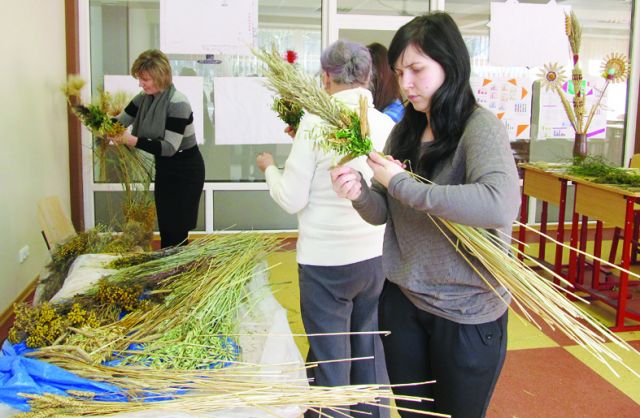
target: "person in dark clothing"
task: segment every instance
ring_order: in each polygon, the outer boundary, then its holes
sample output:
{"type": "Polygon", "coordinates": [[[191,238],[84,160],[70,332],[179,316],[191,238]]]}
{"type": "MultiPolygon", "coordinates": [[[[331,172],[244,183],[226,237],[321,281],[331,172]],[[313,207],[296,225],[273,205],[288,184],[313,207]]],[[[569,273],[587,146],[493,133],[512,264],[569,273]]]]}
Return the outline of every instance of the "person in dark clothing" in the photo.
{"type": "Polygon", "coordinates": [[[379,43],[372,43],[367,46],[372,58],[373,69],[370,86],[374,99],[374,107],[388,116],[396,123],[400,121],[404,114],[404,104],[402,103],[399,85],[394,73],[388,61],[388,51],[386,47],[379,43]]]}
{"type": "MultiPolygon", "coordinates": [[[[383,340],[387,369],[392,385],[435,380],[435,384],[394,387],[395,393],[434,399],[433,403],[418,404],[398,399],[398,406],[448,414],[456,418],[484,418],[505,358],[507,342],[507,312],[510,294],[477,260],[471,259],[441,231],[438,218],[473,227],[486,229],[502,237],[510,237],[520,204],[519,180],[506,129],[493,113],[477,104],[470,85],[470,58],[462,36],[453,19],[446,13],[436,12],[417,17],[399,29],[389,47],[389,61],[409,102],[404,118],[393,128],[384,152],[394,158],[385,158],[374,152],[369,155],[368,163],[374,174],[369,188],[360,173],[348,167],[337,167],[331,172],[334,190],[348,199],[363,218],[374,225],[386,223],[382,263],[386,281],[379,302],[379,328],[391,332],[383,340]],[[417,181],[401,166],[400,161],[434,183],[417,181]]],[[[409,411],[400,411],[402,418],[423,416],[409,411]]]]}
{"type": "Polygon", "coordinates": [[[184,94],[176,90],[172,82],[171,66],[165,54],[158,50],[154,49],[143,52],[135,61],[131,68],[131,75],[139,80],[139,84],[143,91],[134,97],[117,119],[125,127],[132,126],[131,132],[126,131],[120,136],[111,138],[113,142],[135,147],[155,156],[155,186],[154,193],[158,223],[162,248],[187,244],[188,231],[196,227],[199,204],[205,177],[204,162],[197,145],[193,121],[193,114],[190,103],[184,94]]]}

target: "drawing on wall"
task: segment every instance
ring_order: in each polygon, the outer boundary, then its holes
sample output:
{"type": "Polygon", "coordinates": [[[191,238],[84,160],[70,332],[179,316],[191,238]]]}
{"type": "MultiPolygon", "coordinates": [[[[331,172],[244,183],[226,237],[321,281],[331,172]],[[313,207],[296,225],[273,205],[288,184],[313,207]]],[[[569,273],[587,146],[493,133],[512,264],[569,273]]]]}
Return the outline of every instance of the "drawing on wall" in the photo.
{"type": "Polygon", "coordinates": [[[531,83],[529,79],[524,77],[513,78],[505,77],[471,77],[471,86],[478,103],[493,112],[506,126],[510,140],[526,139],[530,138],[531,102],[531,83]]]}

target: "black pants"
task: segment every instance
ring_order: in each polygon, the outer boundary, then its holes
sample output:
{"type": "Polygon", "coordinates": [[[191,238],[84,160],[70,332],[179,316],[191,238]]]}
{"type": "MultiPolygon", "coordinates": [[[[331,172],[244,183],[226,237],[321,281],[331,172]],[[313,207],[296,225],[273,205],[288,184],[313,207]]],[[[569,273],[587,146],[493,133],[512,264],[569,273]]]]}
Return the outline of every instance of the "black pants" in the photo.
{"type": "Polygon", "coordinates": [[[194,229],[197,221],[198,211],[205,175],[204,161],[196,145],[189,149],[179,152],[170,157],[156,157],[155,161],[156,165],[155,187],[154,192],[157,216],[162,248],[186,243],[189,230],[194,229]]]}
{"type": "MultiPolygon", "coordinates": [[[[477,418],[484,417],[505,358],[507,335],[507,312],[495,321],[476,325],[460,324],[420,310],[408,300],[397,285],[387,281],[381,295],[379,309],[379,325],[381,330],[389,330],[391,334],[382,338],[385,352],[387,368],[391,384],[419,382],[437,380],[432,384],[394,388],[396,394],[433,398],[435,402],[396,401],[397,405],[402,407],[451,414],[453,418],[477,418]]],[[[409,412],[399,412],[403,418],[424,416],[409,412]]]]}

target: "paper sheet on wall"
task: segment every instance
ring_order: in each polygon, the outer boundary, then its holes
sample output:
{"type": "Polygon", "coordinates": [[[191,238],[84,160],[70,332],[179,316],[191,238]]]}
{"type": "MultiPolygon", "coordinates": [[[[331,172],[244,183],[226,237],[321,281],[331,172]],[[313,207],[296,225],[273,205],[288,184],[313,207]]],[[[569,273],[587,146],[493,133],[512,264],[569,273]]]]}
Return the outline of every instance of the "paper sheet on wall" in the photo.
{"type": "Polygon", "coordinates": [[[219,145],[260,144],[291,144],[291,138],[283,132],[286,126],[271,108],[275,95],[265,85],[265,79],[257,77],[214,77],[215,143],[219,145]]]}
{"type": "MultiPolygon", "coordinates": [[[[172,76],[173,82],[176,88],[186,96],[190,103],[192,108],[194,120],[194,125],[197,143],[204,144],[203,127],[203,117],[204,113],[203,102],[203,78],[196,76],[172,76]]],[[[128,93],[132,98],[141,91],[137,80],[131,76],[119,75],[104,75],[104,90],[111,93],[122,91],[128,93]]]]}
{"type": "MultiPolygon", "coordinates": [[[[538,138],[565,138],[574,139],[575,132],[565,112],[560,98],[556,92],[541,88],[539,126],[538,138]]],[[[607,115],[606,108],[606,93],[590,124],[587,134],[587,138],[606,138],[607,115]]],[[[582,82],[585,84],[586,99],[585,107],[587,114],[598,99],[600,92],[591,82],[586,80],[582,82]]],[[[569,103],[573,103],[573,88],[572,83],[566,82],[562,85],[562,90],[569,103]]]]}
{"type": "Polygon", "coordinates": [[[490,6],[490,43],[489,60],[491,65],[500,66],[528,66],[533,67],[556,62],[563,64],[567,63],[570,58],[569,46],[565,31],[565,9],[568,13],[570,8],[558,6],[553,0],[547,4],[525,4],[514,1],[508,1],[504,3],[492,2],[490,6]]]}
{"type": "Polygon", "coordinates": [[[250,48],[254,46],[257,35],[258,21],[258,0],[160,0],[160,46],[162,51],[168,54],[209,54],[224,53],[250,55],[250,48]]]}
{"type": "Polygon", "coordinates": [[[510,140],[526,139],[530,138],[531,104],[531,81],[527,78],[474,77],[470,81],[475,96],[478,103],[484,107],[490,110],[505,124],[510,140]]]}

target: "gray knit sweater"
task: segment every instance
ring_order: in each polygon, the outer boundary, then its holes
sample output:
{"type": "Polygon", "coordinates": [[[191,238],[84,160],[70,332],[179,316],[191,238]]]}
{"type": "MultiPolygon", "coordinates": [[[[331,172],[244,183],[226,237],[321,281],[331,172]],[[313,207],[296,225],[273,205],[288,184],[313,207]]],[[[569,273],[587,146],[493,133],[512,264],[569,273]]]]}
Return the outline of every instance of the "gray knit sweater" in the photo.
{"type": "MultiPolygon", "coordinates": [[[[398,285],[409,299],[420,309],[459,323],[478,324],[495,320],[503,314],[507,306],[460,255],[427,214],[461,224],[488,229],[504,240],[508,241],[519,209],[520,197],[518,176],[505,127],[490,111],[478,107],[469,119],[458,146],[452,157],[438,165],[432,186],[411,178],[407,173],[396,174],[391,180],[387,190],[375,181],[371,189],[364,187],[363,192],[353,205],[363,218],[373,224],[386,223],[383,257],[383,269],[387,278],[398,285]]],[[[474,265],[491,281],[501,296],[510,301],[505,289],[498,286],[493,278],[475,260],[474,265]]]]}

